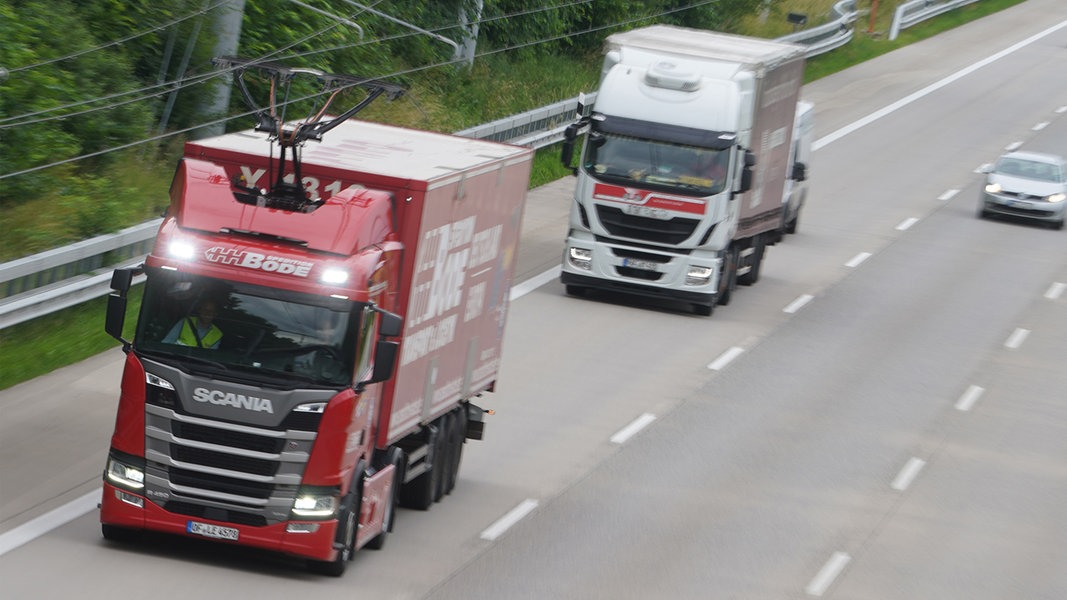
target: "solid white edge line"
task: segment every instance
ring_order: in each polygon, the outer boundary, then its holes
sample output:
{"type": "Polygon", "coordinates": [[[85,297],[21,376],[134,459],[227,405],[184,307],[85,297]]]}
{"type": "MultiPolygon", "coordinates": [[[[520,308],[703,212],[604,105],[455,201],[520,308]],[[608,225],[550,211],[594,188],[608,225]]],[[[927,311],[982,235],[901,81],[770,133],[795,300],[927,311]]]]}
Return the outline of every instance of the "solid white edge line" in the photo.
{"type": "Polygon", "coordinates": [[[925,465],[927,461],[913,457],[906,464],[901,470],[891,484],[892,489],[899,491],[903,491],[907,489],[925,465]]]}
{"type": "Polygon", "coordinates": [[[835,141],[936,91],[986,66],[1027,46],[1067,26],[1067,19],[1025,39],[1011,46],[966,67],[903,98],[825,136],[813,142],[812,150],[816,151],[835,141]]]}
{"type": "Polygon", "coordinates": [[[101,498],[102,489],[96,489],[51,511],[0,535],[0,556],[5,554],[39,537],[88,513],[96,508],[101,498]]]}
{"type": "Polygon", "coordinates": [[[803,294],[796,299],[784,308],[783,307],[783,312],[788,313],[795,313],[798,311],[811,301],[814,297],[808,294],[803,294]]]}
{"type": "Polygon", "coordinates": [[[842,552],[835,552],[819,572],[812,580],[805,589],[806,594],[813,596],[822,596],[825,592],[836,579],[850,561],[851,557],[846,553],[842,552]]]}
{"type": "Polygon", "coordinates": [[[524,518],[538,506],[538,501],[533,499],[526,499],[486,529],[480,535],[481,540],[494,541],[514,525],[524,518]]]}
{"type": "Polygon", "coordinates": [[[943,201],[947,201],[949,200],[959,193],[960,189],[949,189],[940,196],[939,195],[938,200],[943,201]]]}
{"type": "Polygon", "coordinates": [[[908,229],[920,220],[914,217],[909,217],[896,226],[896,229],[900,231],[904,231],[908,229]]]}
{"type": "Polygon", "coordinates": [[[983,387],[975,385],[971,385],[961,396],[955,405],[956,410],[965,412],[970,410],[985,391],[983,387]]]}
{"type": "Polygon", "coordinates": [[[509,299],[513,301],[533,291],[543,285],[560,276],[562,266],[557,266],[512,287],[510,292],[509,299]]]}
{"type": "Polygon", "coordinates": [[[866,252],[861,252],[845,263],[846,268],[847,267],[853,268],[858,266],[870,257],[873,254],[866,252]]]}
{"type": "Polygon", "coordinates": [[[1030,333],[1030,330],[1022,328],[1016,328],[1005,342],[1005,346],[1010,349],[1016,349],[1020,347],[1030,333]]]}
{"type": "Polygon", "coordinates": [[[1054,282],[1049,288],[1044,295],[1045,299],[1055,300],[1059,298],[1067,287],[1067,284],[1060,282],[1054,282]]]}
{"type": "Polygon", "coordinates": [[[620,445],[626,442],[634,435],[656,420],[656,416],[650,413],[643,413],[628,425],[614,434],[610,439],[611,442],[620,445]]]}
{"type": "Polygon", "coordinates": [[[707,368],[711,370],[717,371],[722,369],[738,356],[744,352],[743,348],[736,346],[734,346],[724,352],[714,361],[708,364],[707,368]]]}

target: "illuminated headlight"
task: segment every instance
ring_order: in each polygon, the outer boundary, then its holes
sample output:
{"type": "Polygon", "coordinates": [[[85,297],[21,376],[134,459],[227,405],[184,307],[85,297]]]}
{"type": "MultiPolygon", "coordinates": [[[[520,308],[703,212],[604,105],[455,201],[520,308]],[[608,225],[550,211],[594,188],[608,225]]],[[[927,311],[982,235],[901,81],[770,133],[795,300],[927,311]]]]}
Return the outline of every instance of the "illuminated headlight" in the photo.
{"type": "Polygon", "coordinates": [[[703,285],[708,283],[714,271],[713,267],[691,266],[688,270],[686,278],[686,285],[703,285]]]}
{"type": "Polygon", "coordinates": [[[294,517],[302,519],[328,519],[334,517],[338,508],[338,490],[334,488],[301,488],[294,501],[292,512],[294,517]]]}
{"type": "Polygon", "coordinates": [[[574,247],[568,248],[568,258],[571,265],[577,268],[588,270],[591,266],[592,253],[589,249],[574,247]]]}
{"type": "Polygon", "coordinates": [[[170,244],[168,250],[170,255],[174,258],[185,260],[193,258],[195,254],[195,249],[193,245],[187,242],[181,241],[175,241],[170,244]]]}
{"type": "Polygon", "coordinates": [[[1001,185],[997,183],[990,183],[985,186],[985,191],[989,193],[994,193],[992,194],[1001,193],[1002,189],[1001,185]]]}
{"type": "Polygon", "coordinates": [[[1067,197],[1064,193],[1058,193],[1047,197],[1046,200],[1052,203],[1058,203],[1064,201],[1067,197]]]}
{"type": "Polygon", "coordinates": [[[325,269],[319,279],[324,283],[334,285],[338,285],[347,282],[349,275],[347,271],[340,269],[325,269]]]}
{"type": "Polygon", "coordinates": [[[139,490],[144,488],[144,470],[124,463],[111,457],[108,462],[107,475],[108,480],[117,485],[132,490],[139,490]]]}

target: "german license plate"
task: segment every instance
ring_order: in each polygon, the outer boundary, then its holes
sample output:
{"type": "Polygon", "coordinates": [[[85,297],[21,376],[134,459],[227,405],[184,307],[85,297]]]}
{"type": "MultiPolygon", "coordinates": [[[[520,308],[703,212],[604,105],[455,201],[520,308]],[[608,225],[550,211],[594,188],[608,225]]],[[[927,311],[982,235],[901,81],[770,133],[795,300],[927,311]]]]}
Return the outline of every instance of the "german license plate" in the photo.
{"type": "Polygon", "coordinates": [[[187,533],[215,539],[221,539],[233,541],[238,541],[239,530],[235,528],[226,527],[192,521],[187,521],[187,533]]]}
{"type": "Polygon", "coordinates": [[[636,269],[652,271],[657,271],[660,264],[652,261],[629,258],[623,258],[623,266],[636,269]]]}
{"type": "Polygon", "coordinates": [[[670,218],[670,213],[666,210],[638,205],[625,205],[621,208],[623,212],[629,215],[637,216],[662,220],[666,220],[670,218]]]}

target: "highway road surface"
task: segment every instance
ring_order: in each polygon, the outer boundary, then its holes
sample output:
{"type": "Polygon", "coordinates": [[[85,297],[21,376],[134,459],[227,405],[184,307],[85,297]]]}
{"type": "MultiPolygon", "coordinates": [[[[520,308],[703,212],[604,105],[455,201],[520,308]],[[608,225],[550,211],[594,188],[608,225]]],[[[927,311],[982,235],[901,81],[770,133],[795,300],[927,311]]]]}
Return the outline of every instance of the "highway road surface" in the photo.
{"type": "Polygon", "coordinates": [[[102,540],[95,507],[116,404],[122,353],[118,349],[0,393],[0,596],[7,598],[148,598],[595,599],[1062,599],[1067,592],[1067,231],[975,217],[982,165],[1012,147],[1067,153],[1067,5],[1060,0],[1031,0],[1006,11],[806,86],[803,96],[816,104],[817,150],[810,166],[811,194],[797,233],[769,250],[760,283],[738,289],[732,302],[705,319],[680,306],[617,296],[567,297],[557,278],[572,180],[562,180],[531,192],[498,389],[483,403],[494,410],[483,441],[467,443],[457,489],[428,512],[403,510],[383,551],[362,551],[341,580],[314,576],[286,557],[161,536],[126,545],[102,540]]]}

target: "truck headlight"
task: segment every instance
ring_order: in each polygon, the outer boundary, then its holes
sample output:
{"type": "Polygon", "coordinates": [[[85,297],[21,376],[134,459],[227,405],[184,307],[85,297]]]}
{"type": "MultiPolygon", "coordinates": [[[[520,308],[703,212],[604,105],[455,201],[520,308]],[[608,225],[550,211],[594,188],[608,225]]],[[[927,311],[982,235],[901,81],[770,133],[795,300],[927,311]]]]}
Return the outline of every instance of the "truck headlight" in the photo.
{"type": "Polygon", "coordinates": [[[687,272],[686,281],[685,280],[686,285],[704,285],[708,283],[714,271],[713,267],[694,266],[690,266],[687,272]]]}
{"type": "Polygon", "coordinates": [[[339,505],[339,491],[335,488],[311,487],[301,487],[294,501],[292,512],[293,516],[300,519],[328,519],[335,516],[339,505]]]}
{"type": "Polygon", "coordinates": [[[591,269],[592,252],[588,249],[575,247],[570,247],[568,250],[568,260],[570,264],[576,268],[587,270],[591,269]]]}
{"type": "Polygon", "coordinates": [[[111,456],[108,461],[106,476],[109,481],[118,486],[130,490],[137,491],[143,489],[145,476],[143,468],[129,464],[111,456]]]}

